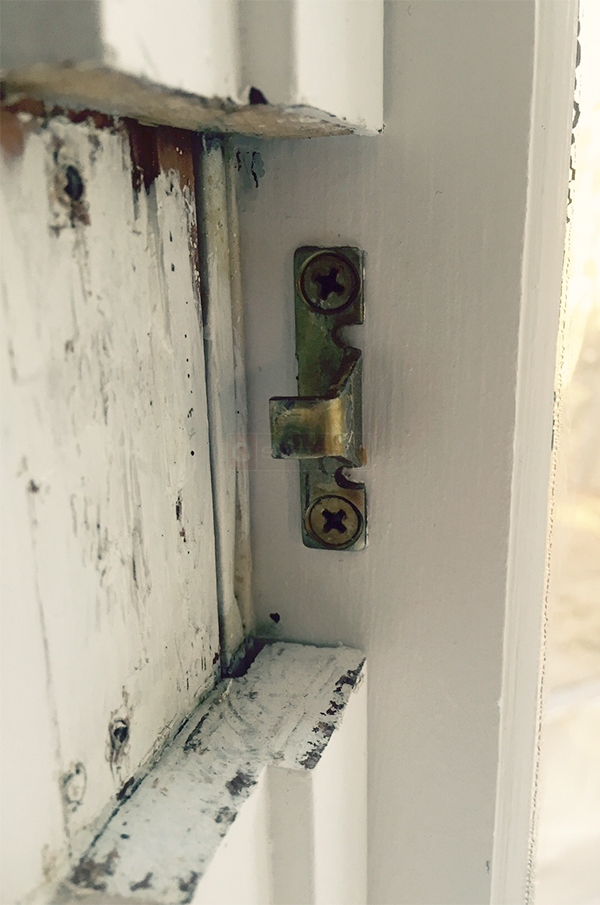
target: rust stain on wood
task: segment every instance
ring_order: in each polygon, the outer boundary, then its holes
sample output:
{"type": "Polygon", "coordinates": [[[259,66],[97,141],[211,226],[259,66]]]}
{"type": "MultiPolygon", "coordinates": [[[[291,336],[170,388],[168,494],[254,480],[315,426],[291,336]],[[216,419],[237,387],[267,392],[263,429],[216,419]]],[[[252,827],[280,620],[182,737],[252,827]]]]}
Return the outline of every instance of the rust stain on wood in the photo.
{"type": "Polygon", "coordinates": [[[99,130],[117,130],[119,121],[114,116],[89,108],[75,110],[39,99],[27,96],[22,96],[13,101],[9,100],[2,103],[2,113],[7,113],[15,115],[23,114],[39,122],[44,122],[51,118],[62,116],[75,124],[90,122],[99,130]]]}
{"type": "Polygon", "coordinates": [[[157,153],[160,170],[165,173],[173,170],[179,173],[181,187],[188,187],[192,193],[195,185],[192,146],[192,133],[182,129],[163,127],[156,128],[157,138],[157,153]]]}
{"type": "Polygon", "coordinates": [[[124,122],[124,129],[128,132],[132,167],[132,179],[134,191],[139,193],[143,185],[147,192],[160,172],[156,136],[156,127],[145,125],[127,118],[124,122]]]}
{"type": "Polygon", "coordinates": [[[0,113],[0,141],[3,153],[10,159],[18,157],[22,154],[24,147],[24,127],[16,114],[11,111],[3,109],[0,113]]]}

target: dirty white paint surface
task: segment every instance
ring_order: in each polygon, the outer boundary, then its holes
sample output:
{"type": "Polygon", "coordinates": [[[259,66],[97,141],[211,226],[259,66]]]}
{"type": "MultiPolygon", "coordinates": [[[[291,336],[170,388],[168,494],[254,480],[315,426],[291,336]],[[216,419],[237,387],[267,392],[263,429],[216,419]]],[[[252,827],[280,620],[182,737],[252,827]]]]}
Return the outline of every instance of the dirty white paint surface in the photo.
{"type": "Polygon", "coordinates": [[[537,837],[538,786],[541,700],[545,653],[547,578],[546,568],[547,525],[553,523],[548,501],[556,478],[552,456],[556,425],[553,419],[553,393],[559,320],[558,315],[565,241],[573,95],[578,9],[577,2],[548,3],[543,0],[536,5],[536,33],[522,279],[515,400],[514,450],[509,534],[498,757],[498,768],[491,899],[493,905],[534,900],[533,863],[537,837]]]}
{"type": "Polygon", "coordinates": [[[265,647],[243,678],[224,681],[197,710],[162,758],[115,815],[72,872],[60,895],[61,900],[173,903],[192,901],[204,905],[319,903],[323,905],[364,905],[366,870],[366,706],[364,655],[348,648],[324,648],[279,643],[265,647]]]}
{"type": "Polygon", "coordinates": [[[235,450],[239,441],[239,414],[246,406],[238,397],[236,382],[232,299],[231,264],[226,167],[221,141],[204,143],[199,162],[200,181],[198,203],[204,225],[202,241],[204,283],[203,292],[203,309],[208,401],[215,517],[215,535],[222,658],[226,666],[241,647],[248,628],[249,614],[241,612],[235,594],[237,524],[238,520],[237,491],[238,457],[235,450]]]}
{"type": "Polygon", "coordinates": [[[14,901],[56,872],[68,854],[76,855],[91,841],[99,818],[114,806],[116,795],[213,683],[219,655],[212,503],[204,358],[194,243],[196,220],[193,190],[173,169],[159,174],[147,190],[133,191],[129,144],[126,133],[55,119],[42,126],[27,122],[22,153],[2,160],[2,464],[3,858],[3,901],[14,901]]]}

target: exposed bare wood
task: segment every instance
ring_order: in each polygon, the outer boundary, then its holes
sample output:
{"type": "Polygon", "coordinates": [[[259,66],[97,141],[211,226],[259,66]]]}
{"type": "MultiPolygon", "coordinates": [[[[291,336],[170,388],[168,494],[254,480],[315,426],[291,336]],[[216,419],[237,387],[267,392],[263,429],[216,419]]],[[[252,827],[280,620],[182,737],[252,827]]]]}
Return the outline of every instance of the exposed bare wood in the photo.
{"type": "Polygon", "coordinates": [[[11,104],[26,96],[43,101],[50,107],[54,105],[74,110],[93,109],[109,115],[134,118],[148,123],[168,125],[193,131],[207,131],[242,134],[261,137],[298,138],[349,134],[354,130],[347,124],[316,110],[304,106],[280,107],[267,104],[240,105],[222,97],[206,98],[179,90],[167,88],[145,79],[100,66],[38,65],[29,69],[4,72],[2,76],[5,100],[11,104]]]}

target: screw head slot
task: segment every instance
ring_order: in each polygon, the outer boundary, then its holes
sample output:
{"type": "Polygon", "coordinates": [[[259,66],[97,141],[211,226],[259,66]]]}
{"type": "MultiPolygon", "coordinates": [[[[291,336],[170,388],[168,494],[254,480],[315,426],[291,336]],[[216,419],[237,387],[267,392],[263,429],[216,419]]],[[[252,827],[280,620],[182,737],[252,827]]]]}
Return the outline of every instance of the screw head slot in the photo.
{"type": "Polygon", "coordinates": [[[301,270],[298,283],[299,290],[305,301],[320,312],[326,313],[340,310],[351,304],[355,300],[360,288],[360,277],[354,264],[344,255],[339,252],[329,251],[320,251],[308,258],[301,270]]]}
{"type": "Polygon", "coordinates": [[[322,496],[314,502],[307,513],[306,519],[307,529],[313,538],[323,546],[329,548],[344,548],[351,545],[360,534],[362,526],[362,516],[358,509],[346,498],[336,495],[322,496]]]}

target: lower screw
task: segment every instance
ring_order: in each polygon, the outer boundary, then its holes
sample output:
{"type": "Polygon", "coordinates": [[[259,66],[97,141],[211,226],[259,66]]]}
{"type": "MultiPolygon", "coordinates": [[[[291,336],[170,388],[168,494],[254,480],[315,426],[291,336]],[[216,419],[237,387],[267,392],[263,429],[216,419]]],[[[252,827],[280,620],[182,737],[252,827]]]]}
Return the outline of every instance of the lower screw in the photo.
{"type": "Polygon", "coordinates": [[[345,548],[355,542],[362,530],[362,516],[358,509],[346,498],[336,495],[327,495],[316,500],[309,509],[306,518],[307,529],[312,537],[325,548],[345,548]]]}

